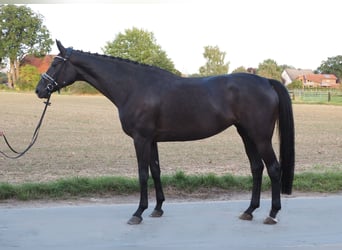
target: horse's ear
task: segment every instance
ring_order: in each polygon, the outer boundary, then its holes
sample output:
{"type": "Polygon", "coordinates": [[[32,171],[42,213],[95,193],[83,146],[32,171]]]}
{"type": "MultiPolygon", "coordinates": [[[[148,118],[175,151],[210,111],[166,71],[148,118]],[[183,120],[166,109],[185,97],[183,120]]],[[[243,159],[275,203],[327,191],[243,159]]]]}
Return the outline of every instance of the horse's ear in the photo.
{"type": "Polygon", "coordinates": [[[56,43],[59,50],[62,56],[65,55],[66,50],[62,44],[59,40],[56,40],[56,43]]]}

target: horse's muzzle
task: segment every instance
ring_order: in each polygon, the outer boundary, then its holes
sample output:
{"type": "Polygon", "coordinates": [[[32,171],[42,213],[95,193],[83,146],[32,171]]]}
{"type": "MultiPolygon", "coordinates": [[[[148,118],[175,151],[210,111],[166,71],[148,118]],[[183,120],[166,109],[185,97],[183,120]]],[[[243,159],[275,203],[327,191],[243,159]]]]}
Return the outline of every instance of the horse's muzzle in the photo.
{"type": "Polygon", "coordinates": [[[37,87],[36,88],[35,92],[39,98],[48,98],[50,95],[51,94],[45,86],[44,88],[44,81],[40,80],[38,83],[37,87]]]}

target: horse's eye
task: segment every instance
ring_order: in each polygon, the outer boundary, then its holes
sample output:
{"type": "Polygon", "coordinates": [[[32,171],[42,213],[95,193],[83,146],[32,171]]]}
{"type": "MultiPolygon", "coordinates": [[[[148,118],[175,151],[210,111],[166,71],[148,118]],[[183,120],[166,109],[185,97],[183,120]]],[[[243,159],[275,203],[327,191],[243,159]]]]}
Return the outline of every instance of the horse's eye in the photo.
{"type": "Polygon", "coordinates": [[[53,61],[51,65],[51,67],[56,67],[58,63],[59,62],[53,61]]]}

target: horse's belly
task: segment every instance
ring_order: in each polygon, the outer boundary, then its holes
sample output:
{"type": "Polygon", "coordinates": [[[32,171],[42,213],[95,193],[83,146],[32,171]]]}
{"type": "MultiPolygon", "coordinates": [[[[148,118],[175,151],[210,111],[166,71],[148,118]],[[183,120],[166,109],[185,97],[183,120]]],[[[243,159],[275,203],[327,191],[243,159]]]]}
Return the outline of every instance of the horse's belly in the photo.
{"type": "Polygon", "coordinates": [[[215,133],[192,133],[184,134],[176,132],[174,133],[162,134],[156,137],[156,141],[160,142],[175,141],[188,141],[199,140],[207,138],[215,135],[222,131],[219,131],[215,133]]]}
{"type": "Polygon", "coordinates": [[[233,122],[229,120],[225,119],[201,119],[199,120],[187,120],[187,122],[183,121],[173,122],[171,127],[169,123],[168,126],[161,127],[157,130],[156,139],[158,141],[182,141],[197,140],[207,138],[217,134],[221,132],[233,124],[233,122]]]}

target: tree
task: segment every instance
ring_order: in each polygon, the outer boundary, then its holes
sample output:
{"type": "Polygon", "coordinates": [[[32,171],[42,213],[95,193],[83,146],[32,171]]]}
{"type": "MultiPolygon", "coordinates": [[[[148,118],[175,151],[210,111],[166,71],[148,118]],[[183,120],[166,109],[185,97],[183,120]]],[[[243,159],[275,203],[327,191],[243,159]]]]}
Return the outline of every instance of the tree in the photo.
{"type": "Polygon", "coordinates": [[[339,56],[331,57],[327,57],[329,58],[325,61],[322,61],[321,65],[320,65],[317,69],[318,72],[324,74],[334,74],[341,82],[342,78],[342,55],[337,55],[339,56]]]}
{"type": "Polygon", "coordinates": [[[33,54],[37,56],[42,56],[46,54],[51,50],[51,46],[53,43],[48,30],[43,24],[43,16],[35,13],[29,8],[25,6],[5,5],[0,5],[0,57],[2,61],[6,60],[9,64],[10,68],[8,76],[9,86],[13,87],[19,78],[19,63],[25,54],[33,54]]]}
{"type": "Polygon", "coordinates": [[[106,43],[105,47],[102,49],[105,54],[130,60],[145,64],[150,65],[156,66],[169,71],[173,73],[180,74],[180,72],[176,70],[174,64],[171,59],[168,58],[166,52],[162,50],[161,46],[157,44],[153,33],[144,30],[133,27],[132,29],[126,29],[124,33],[120,33],[116,36],[114,40],[106,43]]]}
{"type": "Polygon", "coordinates": [[[32,90],[34,89],[36,84],[39,80],[40,78],[40,74],[38,70],[35,66],[30,65],[20,66],[20,76],[17,82],[16,87],[19,90],[32,90]]]}
{"type": "Polygon", "coordinates": [[[241,66],[232,71],[232,73],[247,73],[248,72],[246,68],[243,66],[241,66]]]}
{"type": "Polygon", "coordinates": [[[281,75],[282,71],[281,67],[277,65],[276,61],[275,61],[271,59],[266,59],[268,60],[265,60],[261,63],[259,65],[257,70],[257,74],[264,77],[274,79],[280,81],[281,81],[281,75]]]}
{"type": "Polygon", "coordinates": [[[225,60],[226,52],[221,52],[218,46],[205,46],[203,55],[204,57],[207,61],[205,65],[200,67],[199,72],[201,76],[209,76],[216,75],[227,74],[229,69],[229,62],[225,63],[225,60]]]}

